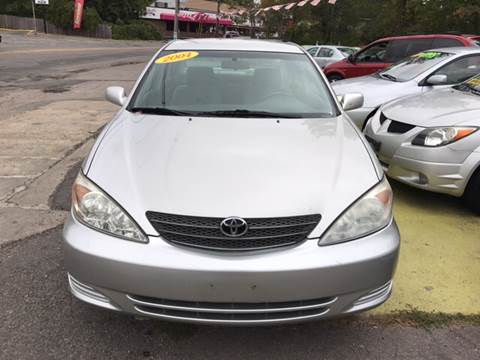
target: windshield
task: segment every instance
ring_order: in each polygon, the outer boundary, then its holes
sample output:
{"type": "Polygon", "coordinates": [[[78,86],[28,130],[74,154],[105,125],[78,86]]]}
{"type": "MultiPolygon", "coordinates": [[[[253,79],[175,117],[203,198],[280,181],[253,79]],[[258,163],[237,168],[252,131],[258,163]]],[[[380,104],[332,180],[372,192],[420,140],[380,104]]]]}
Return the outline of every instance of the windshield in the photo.
{"type": "Polygon", "coordinates": [[[376,74],[385,79],[402,82],[411,80],[432,67],[442,62],[447,58],[454,54],[435,51],[428,51],[419,53],[412,56],[407,59],[395,64],[383,71],[376,74]]]}
{"type": "Polygon", "coordinates": [[[163,51],[144,76],[129,105],[128,110],[172,115],[253,117],[257,115],[264,117],[331,117],[337,115],[337,109],[325,83],[311,61],[303,54],[229,51],[186,51],[179,52],[163,51]]]}
{"type": "Polygon", "coordinates": [[[337,49],[347,57],[354,54],[356,51],[356,49],[352,48],[344,47],[340,47],[337,49]]]}
{"type": "Polygon", "coordinates": [[[476,95],[480,95],[480,75],[478,75],[454,87],[456,89],[464,92],[468,92],[472,93],[476,95]]]}

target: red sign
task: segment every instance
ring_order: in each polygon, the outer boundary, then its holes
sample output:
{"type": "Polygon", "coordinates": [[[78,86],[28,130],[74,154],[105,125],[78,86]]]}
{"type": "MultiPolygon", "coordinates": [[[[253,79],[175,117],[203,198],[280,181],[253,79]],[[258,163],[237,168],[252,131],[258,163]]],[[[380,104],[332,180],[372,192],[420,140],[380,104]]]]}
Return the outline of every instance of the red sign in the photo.
{"type": "Polygon", "coordinates": [[[84,5],[84,0],[74,0],[74,9],[73,28],[76,29],[80,29],[82,24],[84,5]]]}

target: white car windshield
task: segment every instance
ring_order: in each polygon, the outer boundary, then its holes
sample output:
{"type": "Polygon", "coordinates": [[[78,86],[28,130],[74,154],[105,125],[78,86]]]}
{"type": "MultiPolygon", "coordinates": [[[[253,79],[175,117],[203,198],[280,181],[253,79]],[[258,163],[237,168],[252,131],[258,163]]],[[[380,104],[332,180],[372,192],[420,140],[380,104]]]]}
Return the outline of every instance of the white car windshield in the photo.
{"type": "Polygon", "coordinates": [[[179,52],[163,51],[145,74],[127,109],[131,111],[140,111],[161,114],[198,116],[243,117],[270,117],[301,118],[330,117],[338,115],[338,110],[324,80],[312,62],[303,54],[231,51],[185,51],[179,52]]]}
{"type": "Polygon", "coordinates": [[[476,95],[480,95],[480,75],[478,75],[454,87],[454,89],[462,91],[471,93],[476,95]]]}
{"type": "Polygon", "coordinates": [[[402,61],[391,66],[385,70],[378,73],[375,75],[388,80],[402,82],[408,81],[413,79],[434,66],[444,61],[454,55],[450,53],[435,51],[426,51],[414,55],[405,60],[402,61]]]}

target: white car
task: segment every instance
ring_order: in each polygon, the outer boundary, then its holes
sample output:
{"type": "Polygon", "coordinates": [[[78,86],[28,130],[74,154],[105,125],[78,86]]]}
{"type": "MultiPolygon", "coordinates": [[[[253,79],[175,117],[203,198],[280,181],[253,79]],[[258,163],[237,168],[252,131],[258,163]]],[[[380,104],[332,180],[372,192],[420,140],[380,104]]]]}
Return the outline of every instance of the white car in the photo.
{"type": "Polygon", "coordinates": [[[466,204],[480,214],[480,131],[480,75],[452,88],[429,92],[418,96],[406,97],[384,105],[368,122],[365,129],[365,136],[376,152],[388,176],[411,186],[426,190],[463,198],[466,204]]]}
{"type": "Polygon", "coordinates": [[[460,47],[425,51],[412,56],[380,72],[367,76],[338,81],[332,84],[334,91],[340,96],[346,93],[358,92],[364,95],[364,106],[347,113],[358,127],[363,129],[367,120],[373,116],[378,107],[388,102],[407,95],[419,95],[433,90],[458,84],[474,76],[480,72],[480,48],[472,47],[460,47]]]}
{"type": "Polygon", "coordinates": [[[308,47],[307,51],[315,60],[321,68],[323,68],[328,65],[342,60],[346,58],[356,52],[356,48],[343,46],[320,45],[316,46],[308,47]]]}

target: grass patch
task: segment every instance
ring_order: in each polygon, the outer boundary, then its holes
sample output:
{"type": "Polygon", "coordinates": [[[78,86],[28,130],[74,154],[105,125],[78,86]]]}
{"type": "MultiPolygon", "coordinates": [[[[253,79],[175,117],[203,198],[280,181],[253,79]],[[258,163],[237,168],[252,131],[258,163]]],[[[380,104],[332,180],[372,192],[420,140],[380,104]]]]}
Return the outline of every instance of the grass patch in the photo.
{"type": "Polygon", "coordinates": [[[454,325],[467,325],[480,326],[480,314],[475,314],[467,315],[460,313],[454,313],[430,312],[422,311],[412,307],[409,309],[395,311],[389,314],[381,315],[375,315],[371,316],[372,320],[378,319],[382,324],[391,325],[395,324],[423,328],[427,329],[432,328],[439,328],[454,325]]]}

